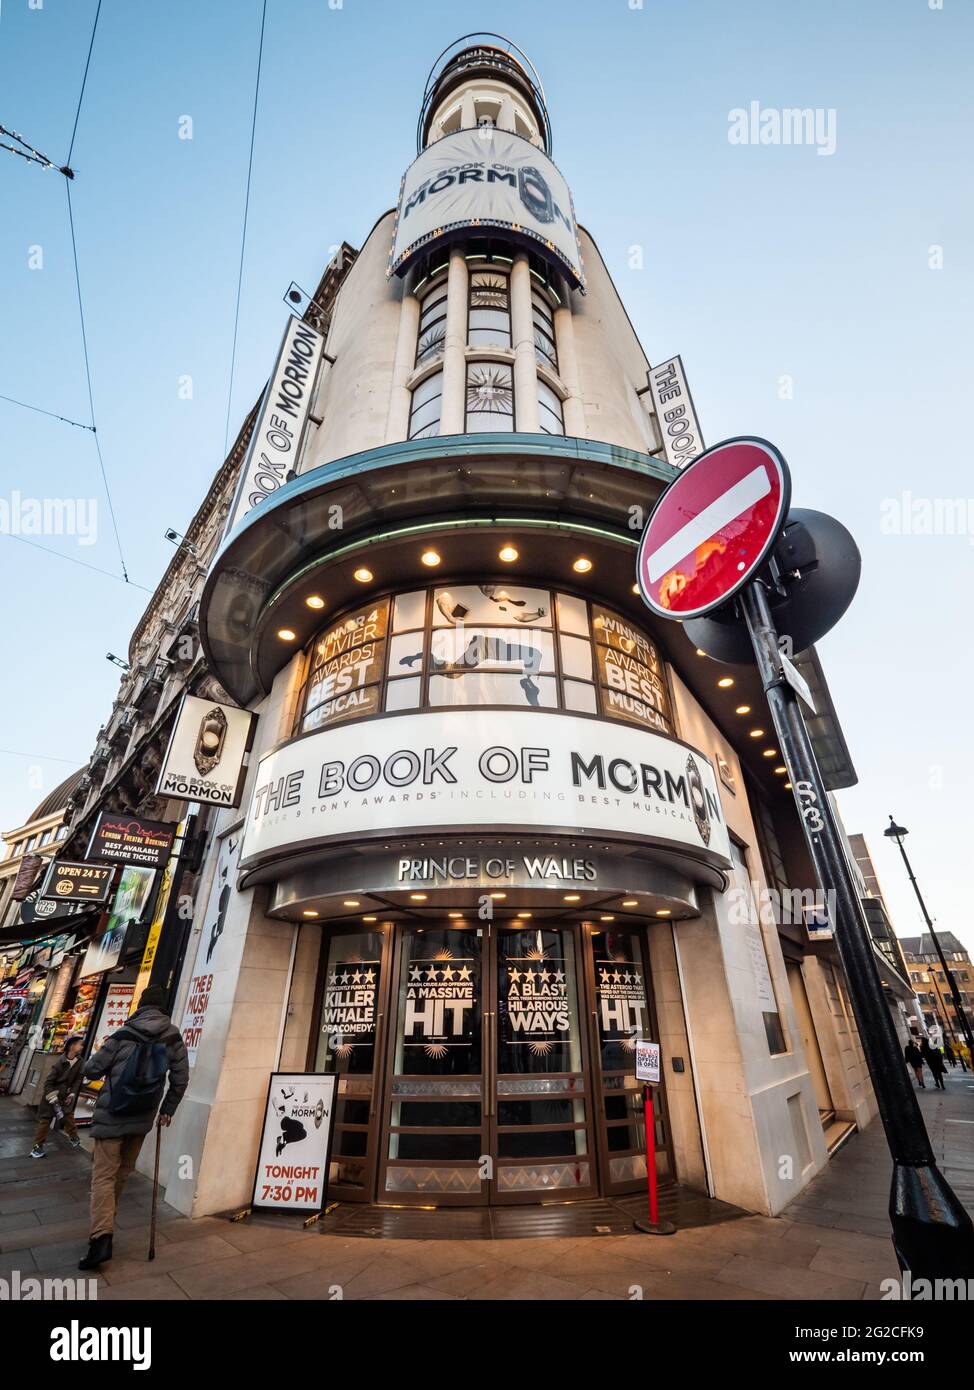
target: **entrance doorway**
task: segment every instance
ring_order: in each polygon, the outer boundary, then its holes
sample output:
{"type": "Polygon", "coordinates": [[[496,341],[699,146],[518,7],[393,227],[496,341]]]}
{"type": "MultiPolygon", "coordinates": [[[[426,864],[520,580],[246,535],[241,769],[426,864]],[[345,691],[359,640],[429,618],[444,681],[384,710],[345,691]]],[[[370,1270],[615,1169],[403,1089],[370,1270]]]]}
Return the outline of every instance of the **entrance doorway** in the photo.
{"type": "MultiPolygon", "coordinates": [[[[646,1182],[642,1089],[634,1077],[635,1039],[657,1036],[642,928],[517,920],[470,924],[447,920],[328,933],[324,940],[315,1069],[338,1072],[339,1084],[330,1191],[337,1197],[400,1205],[474,1206],[580,1199],[640,1190],[646,1182]]],[[[664,1097],[656,1088],[657,1172],[662,1179],[673,1176],[664,1097]]]]}

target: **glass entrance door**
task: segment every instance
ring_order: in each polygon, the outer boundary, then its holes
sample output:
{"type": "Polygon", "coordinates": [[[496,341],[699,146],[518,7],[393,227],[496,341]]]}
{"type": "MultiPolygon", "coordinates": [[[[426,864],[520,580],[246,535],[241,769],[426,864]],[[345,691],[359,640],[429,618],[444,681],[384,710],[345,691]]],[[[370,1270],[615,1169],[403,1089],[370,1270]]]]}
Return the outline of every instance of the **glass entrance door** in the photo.
{"type": "Polygon", "coordinates": [[[372,1191],[380,1128],[377,1061],[382,1056],[387,1008],[386,1000],[391,950],[391,927],[386,925],[370,930],[335,929],[322,941],[323,956],[319,978],[318,1033],[309,1064],[316,1071],[337,1073],[336,1110],[329,1173],[329,1196],[346,1200],[367,1201],[372,1191]]]}
{"type": "Polygon", "coordinates": [[[589,1196],[595,1192],[595,1161],[590,1142],[590,1097],[585,1087],[586,1053],[580,998],[578,932],[574,927],[494,926],[492,935],[496,987],[492,1033],[494,1073],[489,1091],[494,1161],[493,1200],[500,1202],[537,1202],[547,1197],[564,1200],[589,1196]]]}
{"type": "MultiPolygon", "coordinates": [[[[594,1006],[592,1011],[595,1061],[592,1071],[592,1085],[595,1095],[603,1195],[623,1194],[643,1188],[647,1178],[643,1086],[635,1078],[635,1042],[639,1039],[659,1040],[650,987],[645,937],[642,928],[630,927],[594,930],[589,930],[589,985],[594,1006]]],[[[674,1176],[664,1084],[653,1087],[657,1176],[662,1181],[674,1176]]]]}
{"type": "Polygon", "coordinates": [[[475,1205],[487,1202],[488,1116],[486,1102],[485,1032],[489,1034],[489,1014],[485,1004],[487,928],[436,926],[404,926],[399,933],[394,970],[393,1025],[391,1030],[385,1112],[387,1121],[377,1194],[380,1202],[475,1205]]]}
{"type": "Polygon", "coordinates": [[[593,1195],[596,1169],[590,1141],[590,1098],[585,1087],[586,1041],[581,1023],[578,934],[574,927],[531,928],[521,923],[509,925],[402,927],[393,969],[395,982],[385,1112],[387,1120],[377,1194],[379,1201],[434,1205],[536,1202],[550,1196],[564,1199],[593,1195]]]}

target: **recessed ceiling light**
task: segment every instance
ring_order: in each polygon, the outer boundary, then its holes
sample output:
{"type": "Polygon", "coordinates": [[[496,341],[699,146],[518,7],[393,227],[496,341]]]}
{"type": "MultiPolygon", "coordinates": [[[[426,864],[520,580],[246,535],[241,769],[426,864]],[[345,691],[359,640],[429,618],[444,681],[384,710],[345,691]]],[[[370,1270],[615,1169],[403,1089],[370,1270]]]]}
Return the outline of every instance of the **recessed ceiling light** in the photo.
{"type": "Polygon", "coordinates": [[[758,728],[750,730],[750,738],[759,738],[764,736],[765,732],[762,728],[758,728]]]}
{"type": "Polygon", "coordinates": [[[737,707],[735,712],[739,715],[745,715],[751,712],[751,706],[747,704],[742,704],[737,707]]]}
{"type": "Polygon", "coordinates": [[[578,557],[573,563],[572,569],[578,573],[586,573],[590,572],[593,566],[591,560],[586,557],[578,557]]]}
{"type": "Polygon", "coordinates": [[[448,912],[448,917],[452,919],[459,919],[464,915],[460,912],[448,912]]]}
{"type": "Polygon", "coordinates": [[[294,641],[296,637],[296,633],[291,628],[280,628],[277,633],[278,638],[283,641],[294,641]]]}
{"type": "Polygon", "coordinates": [[[365,922],[373,922],[377,920],[376,916],[372,915],[366,915],[361,919],[365,922]]]}
{"type": "Polygon", "coordinates": [[[638,906],[638,899],[627,899],[622,902],[622,907],[634,907],[638,906]]]}
{"type": "Polygon", "coordinates": [[[663,908],[655,910],[655,915],[658,917],[664,917],[672,915],[672,910],[667,908],[663,908]]]}
{"type": "Polygon", "coordinates": [[[441,560],[439,553],[432,549],[428,549],[422,553],[421,558],[422,563],[428,567],[434,567],[440,564],[441,560]]]}
{"type": "Polygon", "coordinates": [[[374,576],[372,571],[366,567],[363,566],[355,569],[354,576],[355,580],[361,583],[367,583],[371,581],[374,576]]]}
{"type": "Polygon", "coordinates": [[[777,750],[773,749],[764,749],[762,755],[763,757],[768,758],[772,758],[777,756],[777,750]]]}
{"type": "Polygon", "coordinates": [[[783,784],[784,789],[788,790],[792,789],[792,785],[790,781],[783,784]]]}
{"type": "Polygon", "coordinates": [[[697,648],[696,653],[697,655],[702,657],[708,655],[703,649],[697,648]]]}
{"type": "Polygon", "coordinates": [[[308,607],[315,610],[323,609],[325,602],[320,595],[314,594],[306,597],[305,602],[308,607]]]}
{"type": "Polygon", "coordinates": [[[638,583],[634,583],[632,587],[632,591],[634,595],[639,595],[640,591],[638,583]]]}
{"type": "Polygon", "coordinates": [[[523,920],[529,919],[533,916],[531,912],[517,912],[517,918],[523,920]]]}
{"type": "Polygon", "coordinates": [[[607,922],[615,920],[614,915],[600,915],[600,921],[607,922]]]}
{"type": "Polygon", "coordinates": [[[719,679],[717,683],[718,687],[724,689],[729,688],[734,685],[734,678],[726,676],[719,679]]]}
{"type": "Polygon", "coordinates": [[[360,900],[356,899],[348,899],[343,901],[343,905],[347,907],[356,907],[360,905],[360,900]]]}
{"type": "Polygon", "coordinates": [[[498,900],[503,900],[507,896],[505,892],[493,892],[488,895],[493,899],[498,900]]]}
{"type": "Polygon", "coordinates": [[[315,910],[303,910],[302,915],[308,918],[314,918],[318,917],[319,913],[315,910]]]}
{"type": "Polygon", "coordinates": [[[412,900],[417,901],[425,901],[428,895],[422,892],[414,892],[409,895],[412,900]]]}
{"type": "Polygon", "coordinates": [[[519,557],[519,551],[512,545],[505,545],[498,553],[498,558],[505,563],[514,563],[519,557]]]}
{"type": "Polygon", "coordinates": [[[580,901],[581,895],[577,893],[564,894],[564,902],[575,902],[580,901]]]}
{"type": "Polygon", "coordinates": [[[783,765],[778,765],[773,770],[776,775],[785,775],[788,769],[783,765]]]}

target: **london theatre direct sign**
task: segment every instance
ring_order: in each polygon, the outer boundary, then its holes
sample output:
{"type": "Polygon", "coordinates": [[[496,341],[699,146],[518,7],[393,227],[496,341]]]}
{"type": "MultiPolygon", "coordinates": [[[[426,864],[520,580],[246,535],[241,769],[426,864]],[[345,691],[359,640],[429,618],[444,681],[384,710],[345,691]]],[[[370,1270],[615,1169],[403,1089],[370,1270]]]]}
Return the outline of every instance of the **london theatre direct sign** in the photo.
{"type": "Polygon", "coordinates": [[[540,244],[562,263],[574,288],[584,284],[575,219],[569,188],[563,176],[543,151],[519,135],[495,128],[456,132],[429,145],[406,171],[402,181],[388,273],[401,272],[424,246],[452,229],[471,227],[485,234],[489,227],[500,227],[540,244]]]}
{"type": "Polygon", "coordinates": [[[170,856],[177,828],[175,824],[154,821],[112,812],[100,812],[88,846],[87,858],[141,866],[156,869],[164,867],[170,856]]]}
{"type": "Polygon", "coordinates": [[[186,694],[181,704],[156,786],[157,794],[179,799],[226,807],[239,806],[246,772],[246,761],[252,741],[255,716],[247,710],[186,694]]]}
{"type": "Polygon", "coordinates": [[[722,869],[730,864],[730,845],[714,772],[708,758],[680,741],[649,731],[604,721],[538,711],[505,711],[502,722],[490,711],[467,709],[406,715],[316,732],[281,746],[260,760],[240,860],[242,869],[296,846],[333,839],[388,835],[391,823],[404,832],[490,826],[493,831],[560,831],[642,838],[722,869]]]}
{"type": "Polygon", "coordinates": [[[334,1112],[334,1102],[337,1077],[333,1074],[310,1073],[306,1074],[276,1073],[270,1079],[251,1206],[296,1211],[317,1211],[323,1207],[327,1184],[327,1166],[334,1112]]]}

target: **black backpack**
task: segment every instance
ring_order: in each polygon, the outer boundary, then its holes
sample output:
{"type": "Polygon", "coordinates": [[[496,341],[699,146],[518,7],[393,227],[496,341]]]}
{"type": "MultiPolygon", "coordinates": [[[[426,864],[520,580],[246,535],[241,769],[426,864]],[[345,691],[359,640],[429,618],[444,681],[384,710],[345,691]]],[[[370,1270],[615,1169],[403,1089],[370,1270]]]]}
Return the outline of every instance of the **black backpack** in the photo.
{"type": "Polygon", "coordinates": [[[155,1111],[161,1101],[165,1086],[168,1067],[168,1052],[164,1043],[143,1038],[133,1030],[129,1032],[122,1029],[117,1036],[133,1040],[135,1045],[127,1059],[120,1075],[112,1084],[107,1108],[112,1115],[123,1117],[136,1116],[155,1111]]]}

